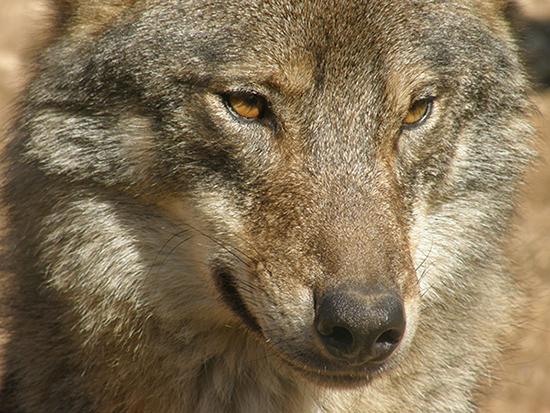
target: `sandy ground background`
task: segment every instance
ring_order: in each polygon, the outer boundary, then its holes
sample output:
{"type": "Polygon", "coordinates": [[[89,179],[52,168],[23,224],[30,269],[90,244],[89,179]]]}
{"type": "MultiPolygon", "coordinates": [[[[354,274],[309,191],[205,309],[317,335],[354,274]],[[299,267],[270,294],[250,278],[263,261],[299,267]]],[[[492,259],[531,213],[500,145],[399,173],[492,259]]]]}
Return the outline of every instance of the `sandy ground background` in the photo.
{"type": "MultiPolygon", "coordinates": [[[[515,350],[507,354],[502,365],[502,377],[490,390],[483,413],[550,413],[550,162],[550,91],[533,96],[541,111],[537,124],[542,136],[541,147],[543,162],[530,176],[530,183],[523,205],[522,213],[518,221],[519,236],[512,244],[510,250],[519,267],[518,274],[532,295],[533,303],[519,333],[513,341],[515,350]]],[[[0,0],[0,148],[2,144],[2,130],[7,125],[13,100],[24,84],[27,71],[29,50],[42,39],[49,13],[41,0],[0,0]]],[[[524,0],[523,9],[527,15],[540,20],[550,20],[550,0],[524,0]]],[[[0,348],[2,343],[2,337],[0,333],[0,348]]]]}

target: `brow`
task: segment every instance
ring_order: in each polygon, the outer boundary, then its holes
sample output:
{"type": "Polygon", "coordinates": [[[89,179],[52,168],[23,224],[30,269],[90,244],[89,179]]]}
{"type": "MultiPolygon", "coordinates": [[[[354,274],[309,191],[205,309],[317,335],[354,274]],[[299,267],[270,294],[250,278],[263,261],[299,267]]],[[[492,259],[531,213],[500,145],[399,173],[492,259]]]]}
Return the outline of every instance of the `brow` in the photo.
{"type": "Polygon", "coordinates": [[[297,65],[290,65],[278,71],[273,72],[268,76],[264,82],[267,86],[275,89],[288,96],[299,96],[304,94],[308,90],[315,86],[315,72],[313,68],[309,66],[297,65]]]}

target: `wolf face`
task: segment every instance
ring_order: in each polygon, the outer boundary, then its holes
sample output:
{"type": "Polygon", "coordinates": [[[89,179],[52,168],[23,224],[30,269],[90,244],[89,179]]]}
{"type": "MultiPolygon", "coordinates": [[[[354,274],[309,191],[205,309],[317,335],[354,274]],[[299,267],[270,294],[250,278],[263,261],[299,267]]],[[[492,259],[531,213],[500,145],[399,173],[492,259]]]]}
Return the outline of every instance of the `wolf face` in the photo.
{"type": "MultiPolygon", "coordinates": [[[[127,410],[200,411],[257,411],[236,384],[254,378],[246,391],[249,398],[267,401],[272,412],[291,405],[302,412],[310,399],[320,410],[340,411],[472,411],[472,392],[508,324],[515,296],[502,251],[518,184],[530,157],[527,90],[499,3],[464,2],[370,1],[361,3],[280,0],[260,3],[204,1],[89,2],[65,7],[59,38],[44,54],[37,77],[31,84],[8,156],[12,166],[7,181],[11,237],[27,247],[13,249],[14,272],[32,274],[36,281],[23,287],[19,300],[26,305],[14,336],[30,353],[43,354],[55,346],[49,341],[32,342],[24,332],[40,317],[27,315],[40,307],[59,317],[61,327],[54,332],[49,321],[36,326],[46,336],[70,337],[71,365],[84,382],[79,387],[92,407],[104,412],[117,403],[127,410]],[[151,398],[139,394],[140,384],[165,383],[151,398]]],[[[25,389],[25,361],[15,369],[21,388],[25,389]]]]}

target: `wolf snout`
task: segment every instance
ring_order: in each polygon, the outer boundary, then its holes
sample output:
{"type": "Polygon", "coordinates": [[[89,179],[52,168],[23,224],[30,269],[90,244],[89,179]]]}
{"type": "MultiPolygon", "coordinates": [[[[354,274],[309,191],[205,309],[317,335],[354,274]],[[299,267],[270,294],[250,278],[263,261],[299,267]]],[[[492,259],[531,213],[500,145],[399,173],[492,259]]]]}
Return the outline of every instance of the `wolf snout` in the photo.
{"type": "Polygon", "coordinates": [[[406,320],[404,306],[399,294],[388,290],[371,292],[366,292],[350,289],[331,291],[327,292],[318,299],[315,311],[315,327],[321,352],[330,356],[338,361],[353,365],[361,365],[367,363],[380,363],[388,359],[399,345],[405,332],[406,320]]]}

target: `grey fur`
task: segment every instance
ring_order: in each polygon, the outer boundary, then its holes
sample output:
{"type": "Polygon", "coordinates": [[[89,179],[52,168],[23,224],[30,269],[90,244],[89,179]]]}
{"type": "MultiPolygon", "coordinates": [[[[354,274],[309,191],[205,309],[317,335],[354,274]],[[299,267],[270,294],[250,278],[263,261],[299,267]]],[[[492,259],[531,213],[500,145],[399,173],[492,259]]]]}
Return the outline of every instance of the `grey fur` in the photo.
{"type": "Polygon", "coordinates": [[[9,310],[11,339],[7,355],[8,378],[3,398],[3,412],[297,412],[474,412],[476,389],[490,377],[490,368],[513,321],[519,296],[503,252],[522,175],[532,159],[529,92],[500,1],[451,1],[374,0],[361,2],[337,1],[107,1],[63,5],[58,38],[41,54],[36,75],[25,95],[7,155],[5,198],[8,208],[9,310]],[[382,371],[357,372],[353,386],[324,375],[333,368],[314,359],[311,338],[314,294],[339,284],[392,286],[405,298],[409,328],[400,351],[382,371]],[[256,90],[269,98],[273,118],[262,124],[240,121],[226,109],[220,94],[242,88],[256,90]],[[436,96],[434,111],[426,123],[415,129],[402,129],[402,121],[412,101],[427,94],[436,96]],[[232,310],[218,288],[220,272],[230,269],[247,314],[232,310]]]}

